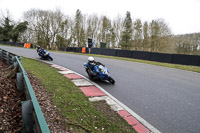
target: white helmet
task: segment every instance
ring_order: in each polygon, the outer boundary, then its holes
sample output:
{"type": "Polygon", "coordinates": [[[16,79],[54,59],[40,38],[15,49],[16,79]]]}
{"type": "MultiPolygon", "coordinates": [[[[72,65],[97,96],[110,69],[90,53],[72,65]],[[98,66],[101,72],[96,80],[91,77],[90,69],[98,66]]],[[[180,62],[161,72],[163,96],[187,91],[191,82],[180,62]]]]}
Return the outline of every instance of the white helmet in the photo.
{"type": "Polygon", "coordinates": [[[92,64],[94,63],[94,58],[93,57],[89,57],[88,60],[89,63],[92,64]]]}

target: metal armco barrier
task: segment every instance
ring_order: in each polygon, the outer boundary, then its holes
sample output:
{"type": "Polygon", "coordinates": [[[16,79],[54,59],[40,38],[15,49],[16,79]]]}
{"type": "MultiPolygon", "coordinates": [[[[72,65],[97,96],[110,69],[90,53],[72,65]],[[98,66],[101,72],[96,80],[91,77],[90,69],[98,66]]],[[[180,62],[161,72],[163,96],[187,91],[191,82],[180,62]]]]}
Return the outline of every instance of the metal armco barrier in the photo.
{"type": "Polygon", "coordinates": [[[26,133],[50,133],[50,131],[47,124],[40,107],[34,92],[28,77],[28,75],[22,65],[21,60],[20,62],[21,57],[19,57],[14,54],[8,52],[0,48],[0,59],[4,61],[9,65],[13,65],[15,69],[17,67],[18,67],[17,72],[17,76],[16,74],[17,80],[17,89],[21,92],[25,92],[26,100],[27,101],[22,101],[22,110],[23,128],[23,132],[26,133]]]}

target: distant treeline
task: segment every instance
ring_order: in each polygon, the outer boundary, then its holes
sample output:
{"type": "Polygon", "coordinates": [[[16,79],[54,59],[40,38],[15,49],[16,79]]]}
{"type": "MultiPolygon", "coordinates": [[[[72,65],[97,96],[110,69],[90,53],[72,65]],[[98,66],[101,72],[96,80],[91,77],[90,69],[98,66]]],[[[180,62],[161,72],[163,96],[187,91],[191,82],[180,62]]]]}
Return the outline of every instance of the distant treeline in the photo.
{"type": "Polygon", "coordinates": [[[82,14],[80,10],[77,10],[74,16],[66,15],[58,9],[54,10],[49,10],[31,9],[23,14],[22,22],[16,22],[10,17],[9,13],[1,15],[0,22],[0,41],[22,42],[26,42],[41,46],[45,48],[51,49],[55,49],[67,47],[78,47],[87,46],[87,38],[92,38],[96,48],[100,47],[100,42],[103,42],[107,44],[107,48],[112,48],[132,50],[147,51],[156,52],[171,53],[194,54],[200,54],[200,33],[187,34],[183,35],[173,35],[170,29],[165,20],[161,19],[156,19],[149,22],[147,21],[143,22],[139,19],[132,17],[130,12],[128,10],[124,17],[118,16],[116,18],[112,19],[106,16],[99,16],[96,14],[88,15],[82,14]]]}

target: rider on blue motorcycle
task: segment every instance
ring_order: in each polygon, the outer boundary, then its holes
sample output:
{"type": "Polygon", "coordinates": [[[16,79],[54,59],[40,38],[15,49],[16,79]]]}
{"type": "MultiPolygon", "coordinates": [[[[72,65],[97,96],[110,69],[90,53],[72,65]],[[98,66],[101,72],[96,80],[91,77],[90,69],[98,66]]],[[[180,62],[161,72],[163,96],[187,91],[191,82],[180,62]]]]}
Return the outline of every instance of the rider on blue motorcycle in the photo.
{"type": "Polygon", "coordinates": [[[92,76],[96,76],[100,73],[98,73],[98,69],[94,66],[99,65],[105,66],[101,63],[100,62],[96,62],[93,57],[89,57],[88,60],[88,62],[83,65],[86,67],[86,71],[92,75],[92,76]]]}
{"type": "Polygon", "coordinates": [[[88,62],[84,63],[84,66],[86,71],[88,75],[90,80],[98,79],[99,80],[104,81],[108,81],[113,84],[115,83],[115,80],[111,77],[107,68],[102,63],[98,62],[95,61],[93,57],[89,57],[88,60],[88,62]]]}
{"type": "Polygon", "coordinates": [[[49,60],[53,61],[53,59],[50,55],[50,54],[47,50],[43,49],[38,45],[37,44],[36,50],[37,48],[37,52],[41,59],[49,60]]]}
{"type": "Polygon", "coordinates": [[[43,56],[45,53],[44,49],[42,49],[38,44],[37,46],[37,52],[39,56],[43,56]]]}

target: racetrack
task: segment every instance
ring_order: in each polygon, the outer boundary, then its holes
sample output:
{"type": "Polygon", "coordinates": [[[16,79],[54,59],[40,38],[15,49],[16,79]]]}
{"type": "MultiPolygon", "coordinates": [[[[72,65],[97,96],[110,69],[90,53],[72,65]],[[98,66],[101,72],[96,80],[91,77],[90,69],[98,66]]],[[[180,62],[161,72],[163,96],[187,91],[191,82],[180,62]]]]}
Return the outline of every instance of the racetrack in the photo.
{"type": "MultiPolygon", "coordinates": [[[[103,58],[95,57],[96,61],[99,61],[106,65],[117,84],[114,85],[102,82],[95,82],[97,83],[108,92],[135,112],[155,127],[160,131],[164,133],[181,133],[185,132],[194,133],[200,132],[200,74],[198,73],[181,70],[146,64],[120,60],[103,58]]],[[[51,55],[54,59],[53,63],[57,64],[61,66],[66,67],[72,70],[81,74],[86,77],[88,77],[84,70],[83,63],[87,61],[88,56],[69,54],[51,52],[51,55]]],[[[21,56],[24,56],[34,58],[39,58],[37,54],[36,50],[27,49],[1,46],[0,47],[1,48],[21,56]]]]}

